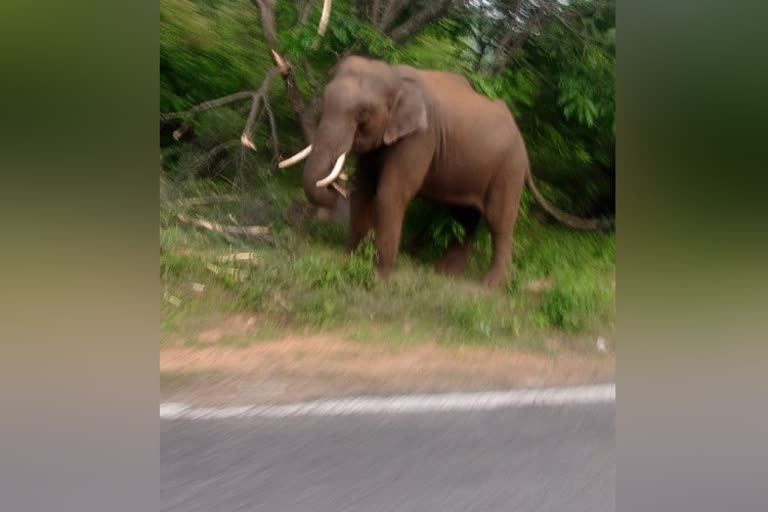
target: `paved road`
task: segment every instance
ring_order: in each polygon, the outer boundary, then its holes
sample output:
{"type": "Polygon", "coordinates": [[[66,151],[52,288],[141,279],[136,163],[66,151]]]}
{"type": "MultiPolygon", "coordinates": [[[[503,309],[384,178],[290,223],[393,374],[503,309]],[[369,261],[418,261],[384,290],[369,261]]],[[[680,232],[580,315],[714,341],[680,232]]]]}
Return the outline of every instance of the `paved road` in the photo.
{"type": "Polygon", "coordinates": [[[185,418],[161,421],[161,504],[164,511],[372,512],[533,511],[601,512],[615,509],[614,405],[575,405],[564,407],[514,408],[503,410],[322,417],[267,418],[190,420],[185,418]]]}

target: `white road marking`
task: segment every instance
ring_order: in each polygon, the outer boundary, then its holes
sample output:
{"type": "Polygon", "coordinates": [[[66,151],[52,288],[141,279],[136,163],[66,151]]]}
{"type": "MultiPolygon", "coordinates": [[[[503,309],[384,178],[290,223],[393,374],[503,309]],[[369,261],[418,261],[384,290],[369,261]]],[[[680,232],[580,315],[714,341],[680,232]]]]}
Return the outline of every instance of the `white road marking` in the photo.
{"type": "Polygon", "coordinates": [[[280,418],[310,416],[333,416],[375,414],[392,414],[449,411],[479,411],[519,407],[584,405],[589,404],[614,403],[616,393],[614,384],[566,388],[526,389],[496,392],[460,393],[379,397],[359,397],[314,401],[280,406],[251,406],[216,408],[197,408],[177,403],[165,403],[160,405],[160,418],[165,420],[176,419],[280,418]]]}

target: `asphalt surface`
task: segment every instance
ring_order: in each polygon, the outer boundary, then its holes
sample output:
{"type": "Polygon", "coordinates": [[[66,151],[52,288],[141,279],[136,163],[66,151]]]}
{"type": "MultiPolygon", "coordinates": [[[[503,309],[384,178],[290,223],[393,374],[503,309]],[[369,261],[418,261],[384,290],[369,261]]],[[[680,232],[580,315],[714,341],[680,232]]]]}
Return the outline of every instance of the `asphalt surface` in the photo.
{"type": "Polygon", "coordinates": [[[373,512],[536,511],[598,512],[615,510],[614,405],[574,405],[561,407],[531,407],[492,411],[423,413],[322,417],[203,420],[176,419],[161,421],[161,509],[165,511],[373,512]]]}

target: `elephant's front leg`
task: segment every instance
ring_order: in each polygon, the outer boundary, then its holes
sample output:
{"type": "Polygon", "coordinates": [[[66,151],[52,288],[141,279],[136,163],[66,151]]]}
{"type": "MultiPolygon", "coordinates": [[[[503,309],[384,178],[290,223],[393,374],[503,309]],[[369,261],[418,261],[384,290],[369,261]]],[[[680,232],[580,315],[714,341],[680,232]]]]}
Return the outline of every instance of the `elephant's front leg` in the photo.
{"type": "Polygon", "coordinates": [[[377,266],[379,277],[385,278],[392,272],[400,245],[403,221],[408,204],[414,199],[422,185],[429,169],[434,147],[434,143],[429,132],[425,131],[401,141],[391,148],[383,159],[375,197],[375,240],[378,258],[377,266]]]}
{"type": "Polygon", "coordinates": [[[375,207],[375,240],[378,258],[377,268],[380,277],[385,278],[390,274],[394,266],[400,246],[402,229],[404,218],[408,205],[416,195],[421,184],[420,173],[414,172],[401,172],[396,168],[391,168],[382,173],[374,203],[375,207]]]}
{"type": "Polygon", "coordinates": [[[363,190],[353,190],[350,194],[350,231],[349,250],[354,251],[372,228],[374,228],[375,213],[374,208],[374,199],[373,194],[367,193],[363,190]]]}
{"type": "Polygon", "coordinates": [[[352,175],[352,189],[350,193],[350,226],[349,250],[354,251],[369,232],[375,225],[375,206],[374,202],[379,176],[377,161],[375,155],[359,155],[356,172],[352,175]]]}
{"type": "Polygon", "coordinates": [[[379,277],[387,278],[393,269],[400,244],[402,228],[407,202],[393,194],[381,193],[385,191],[380,190],[376,197],[375,206],[375,241],[378,259],[377,266],[379,277]]]}

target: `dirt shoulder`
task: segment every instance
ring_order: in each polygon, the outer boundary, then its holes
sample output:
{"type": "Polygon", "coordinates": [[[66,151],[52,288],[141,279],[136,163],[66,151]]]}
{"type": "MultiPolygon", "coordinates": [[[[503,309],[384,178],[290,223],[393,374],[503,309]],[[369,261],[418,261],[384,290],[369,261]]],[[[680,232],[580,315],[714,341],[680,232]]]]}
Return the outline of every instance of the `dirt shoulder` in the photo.
{"type": "Polygon", "coordinates": [[[615,357],[597,352],[593,356],[558,350],[551,354],[519,351],[507,348],[453,347],[433,343],[393,346],[353,341],[334,335],[305,335],[255,342],[246,346],[223,346],[219,344],[189,347],[182,344],[170,344],[160,350],[161,400],[200,405],[228,405],[267,404],[364,394],[465,391],[506,389],[520,387],[571,385],[614,381],[615,357]]]}

